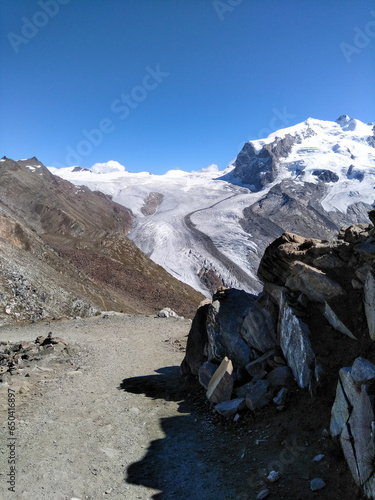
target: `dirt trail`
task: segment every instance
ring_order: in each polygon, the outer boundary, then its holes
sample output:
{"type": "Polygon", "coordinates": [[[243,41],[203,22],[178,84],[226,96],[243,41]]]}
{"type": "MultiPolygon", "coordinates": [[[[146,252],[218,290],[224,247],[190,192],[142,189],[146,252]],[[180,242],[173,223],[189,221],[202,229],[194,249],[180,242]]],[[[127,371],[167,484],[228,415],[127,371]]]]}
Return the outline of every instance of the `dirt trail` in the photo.
{"type": "Polygon", "coordinates": [[[194,383],[187,385],[179,379],[179,365],[184,355],[184,347],[190,326],[190,321],[118,314],[87,319],[44,322],[17,328],[3,328],[0,332],[0,340],[32,340],[49,332],[68,341],[73,348],[71,357],[52,360],[29,378],[22,375],[12,377],[10,387],[18,385],[21,379],[34,383],[29,392],[16,394],[16,450],[17,464],[15,493],[7,490],[8,457],[7,386],[0,387],[1,428],[2,432],[0,460],[0,499],[52,500],[145,499],[238,500],[253,499],[266,485],[260,473],[278,463],[284,471],[279,482],[269,486],[270,498],[301,499],[355,498],[347,470],[335,471],[329,463],[311,464],[312,457],[323,450],[324,443],[317,444],[319,438],[306,442],[308,434],[296,437],[293,418],[277,415],[271,425],[265,423],[266,414],[253,417],[249,413],[236,424],[214,414],[205,399],[203,390],[194,383]],[[309,490],[309,477],[324,476],[328,487],[317,494],[309,490]]]}

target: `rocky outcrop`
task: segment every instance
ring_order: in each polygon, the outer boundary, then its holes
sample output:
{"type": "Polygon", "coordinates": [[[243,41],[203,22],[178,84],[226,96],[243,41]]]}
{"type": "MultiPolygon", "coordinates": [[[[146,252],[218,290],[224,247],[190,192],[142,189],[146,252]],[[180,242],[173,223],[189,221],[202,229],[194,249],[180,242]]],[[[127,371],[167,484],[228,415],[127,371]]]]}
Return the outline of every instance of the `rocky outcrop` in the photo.
{"type": "MultiPolygon", "coordinates": [[[[287,410],[298,388],[305,390],[307,397],[320,397],[321,393],[332,394],[331,435],[339,440],[353,477],[369,498],[375,498],[375,388],[375,351],[373,343],[375,336],[375,227],[370,224],[356,224],[342,229],[337,238],[329,240],[307,238],[291,233],[285,233],[268,246],[259,266],[258,275],[264,284],[263,292],[257,297],[240,290],[220,288],[214,295],[212,303],[206,305],[205,314],[198,310],[200,334],[196,328],[191,330],[184,364],[184,375],[198,372],[201,384],[206,388],[226,372],[225,395],[218,399],[208,398],[214,404],[222,403],[216,411],[227,417],[245,410],[255,412],[269,404],[280,410],[287,410]],[[193,345],[199,346],[199,356],[192,357],[193,345]],[[234,368],[229,374],[224,370],[231,362],[234,368]],[[333,395],[338,378],[336,401],[333,395]],[[341,368],[350,364],[353,368],[341,368]]],[[[374,211],[369,213],[370,221],[375,222],[374,211]]]]}

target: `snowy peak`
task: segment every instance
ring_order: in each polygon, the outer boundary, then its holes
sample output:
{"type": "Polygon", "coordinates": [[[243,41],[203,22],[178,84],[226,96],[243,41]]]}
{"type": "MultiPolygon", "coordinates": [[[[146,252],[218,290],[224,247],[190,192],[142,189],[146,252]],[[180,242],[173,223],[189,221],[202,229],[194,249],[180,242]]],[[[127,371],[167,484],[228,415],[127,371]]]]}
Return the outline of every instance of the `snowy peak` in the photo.
{"type": "Polygon", "coordinates": [[[275,182],[288,178],[297,179],[301,181],[314,183],[319,182],[329,183],[349,180],[361,182],[368,176],[372,177],[375,164],[375,128],[373,123],[367,124],[355,119],[351,119],[346,115],[342,115],[334,122],[318,120],[310,118],[299,124],[273,133],[263,140],[250,141],[246,143],[233,164],[234,170],[221,179],[238,184],[246,185],[253,191],[259,191],[275,182]]]}

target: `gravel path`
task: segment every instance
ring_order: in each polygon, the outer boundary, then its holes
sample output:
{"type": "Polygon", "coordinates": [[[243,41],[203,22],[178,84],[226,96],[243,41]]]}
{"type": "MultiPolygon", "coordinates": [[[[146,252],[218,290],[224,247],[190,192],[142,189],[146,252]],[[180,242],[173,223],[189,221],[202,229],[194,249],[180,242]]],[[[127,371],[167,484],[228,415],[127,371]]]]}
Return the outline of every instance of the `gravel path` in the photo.
{"type": "MultiPolygon", "coordinates": [[[[310,491],[309,482],[313,477],[323,477],[328,486],[318,494],[319,500],[349,499],[359,498],[343,460],[330,452],[330,442],[321,439],[319,426],[315,432],[298,428],[301,408],[280,414],[270,407],[256,416],[247,411],[237,423],[226,420],[212,412],[202,389],[196,382],[186,383],[179,376],[179,366],[183,358],[190,321],[119,314],[115,313],[86,319],[43,322],[21,327],[8,327],[0,329],[0,340],[34,340],[51,332],[69,342],[69,355],[48,356],[23,374],[10,377],[9,386],[0,383],[0,500],[100,500],[166,499],[179,500],[251,500],[266,487],[270,489],[270,499],[315,499],[317,494],[310,491]],[[15,492],[9,491],[7,481],[11,466],[8,462],[13,438],[9,440],[7,395],[9,387],[16,390],[16,416],[14,437],[16,464],[15,492]],[[263,478],[276,466],[281,469],[282,477],[277,483],[267,484],[263,478]],[[320,452],[326,453],[326,458],[316,465],[311,459],[320,452]]],[[[309,414],[310,408],[301,409],[309,414]]]]}
{"type": "MultiPolygon", "coordinates": [[[[183,350],[190,324],[188,320],[165,319],[142,316],[114,315],[114,316],[33,324],[19,328],[6,328],[1,331],[1,340],[34,340],[39,335],[46,335],[50,332],[68,341],[73,347],[73,355],[65,360],[53,359],[38,371],[29,392],[16,394],[16,449],[17,465],[15,493],[7,491],[6,475],[9,471],[7,441],[7,387],[1,387],[1,418],[2,430],[0,498],[36,500],[107,499],[187,498],[191,499],[218,498],[209,485],[216,490],[221,484],[220,472],[204,459],[206,442],[215,427],[206,420],[198,421],[197,416],[183,399],[179,377],[179,366],[184,354],[183,350]]],[[[24,376],[13,376],[10,387],[18,387],[24,376]]],[[[236,492],[230,492],[229,498],[236,498],[236,492]]]]}

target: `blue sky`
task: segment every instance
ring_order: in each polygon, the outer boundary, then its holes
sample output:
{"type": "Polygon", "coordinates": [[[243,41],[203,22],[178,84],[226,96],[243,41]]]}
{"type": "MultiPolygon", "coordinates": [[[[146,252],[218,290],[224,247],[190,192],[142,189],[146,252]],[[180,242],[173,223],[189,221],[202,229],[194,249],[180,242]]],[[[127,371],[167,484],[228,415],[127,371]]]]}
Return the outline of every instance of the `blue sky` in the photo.
{"type": "Polygon", "coordinates": [[[303,121],[309,117],[333,121],[343,113],[368,123],[375,120],[375,0],[369,0],[18,0],[1,0],[0,5],[0,72],[0,154],[15,159],[37,156],[46,166],[69,166],[75,164],[90,168],[94,163],[116,160],[132,172],[143,171],[162,173],[170,169],[197,170],[214,163],[223,169],[233,160],[246,140],[260,138],[277,129],[303,121]]]}

